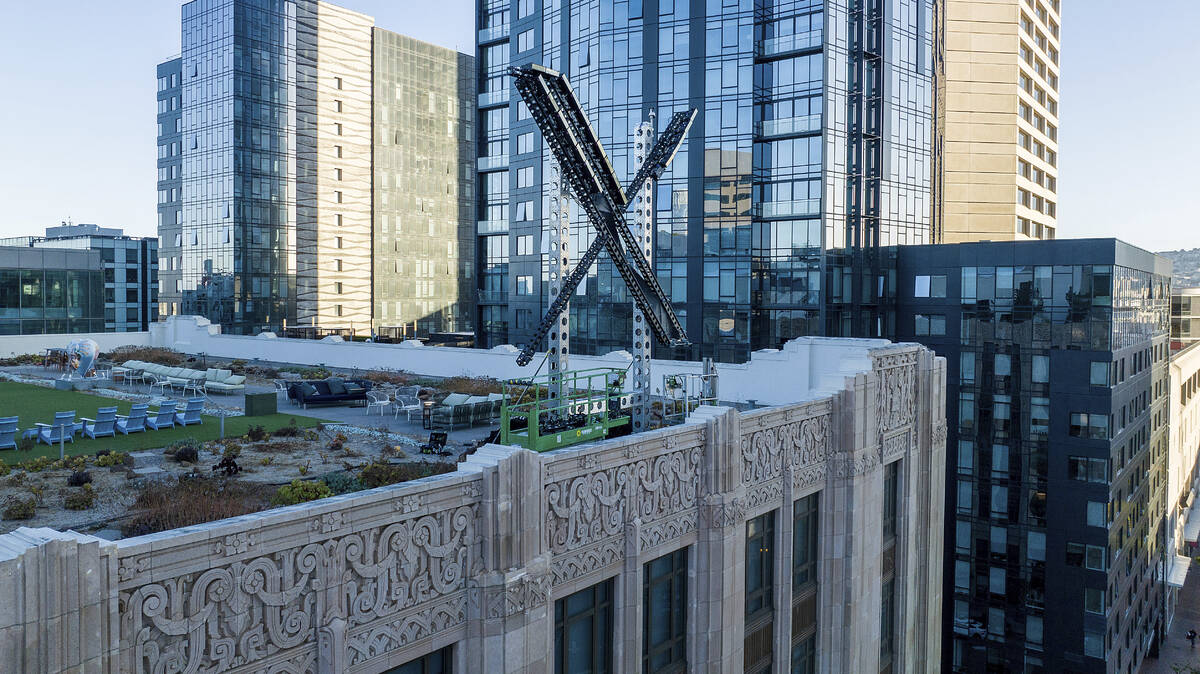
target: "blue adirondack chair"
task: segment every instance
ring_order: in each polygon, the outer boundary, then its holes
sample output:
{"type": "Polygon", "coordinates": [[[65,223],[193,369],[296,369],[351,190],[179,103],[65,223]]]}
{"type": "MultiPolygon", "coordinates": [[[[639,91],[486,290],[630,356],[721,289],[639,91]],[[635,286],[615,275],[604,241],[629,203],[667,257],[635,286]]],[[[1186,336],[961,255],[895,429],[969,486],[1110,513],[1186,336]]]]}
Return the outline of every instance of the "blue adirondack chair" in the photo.
{"type": "Polygon", "coordinates": [[[160,405],[158,410],[146,417],[146,426],[155,430],[160,430],[166,428],[173,428],[175,424],[176,401],[163,401],[160,405]]]}
{"type": "Polygon", "coordinates": [[[84,434],[93,439],[101,437],[115,437],[115,430],[117,406],[98,408],[96,419],[82,417],[83,427],[82,429],[84,434]]]}
{"type": "Polygon", "coordinates": [[[175,423],[184,426],[202,423],[201,414],[205,398],[192,398],[187,400],[186,407],[175,414],[175,423]]]}
{"type": "Polygon", "coordinates": [[[49,445],[57,444],[61,441],[73,442],[74,435],[83,425],[76,422],[74,410],[66,412],[56,412],[54,420],[51,424],[37,423],[37,437],[39,442],[44,442],[49,445]]]}
{"type": "Polygon", "coordinates": [[[148,405],[144,404],[136,404],[131,406],[130,415],[117,415],[117,419],[115,425],[117,431],[127,435],[130,433],[144,431],[146,422],[148,405]]]}
{"type": "Polygon", "coordinates": [[[17,449],[16,439],[18,428],[19,417],[8,417],[0,418],[0,449],[17,449]]]}

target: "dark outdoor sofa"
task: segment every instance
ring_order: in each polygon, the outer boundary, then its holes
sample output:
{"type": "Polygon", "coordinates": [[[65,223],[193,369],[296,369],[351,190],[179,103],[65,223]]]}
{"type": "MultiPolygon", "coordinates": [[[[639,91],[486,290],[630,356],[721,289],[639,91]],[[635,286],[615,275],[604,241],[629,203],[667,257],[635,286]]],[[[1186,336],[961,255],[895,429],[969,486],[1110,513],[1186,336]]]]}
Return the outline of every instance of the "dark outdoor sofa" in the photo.
{"type": "Polygon", "coordinates": [[[306,407],[310,404],[336,404],[366,402],[366,393],[371,387],[371,383],[364,380],[346,380],[334,378],[323,380],[311,380],[292,383],[288,388],[288,398],[301,407],[306,407]]]}

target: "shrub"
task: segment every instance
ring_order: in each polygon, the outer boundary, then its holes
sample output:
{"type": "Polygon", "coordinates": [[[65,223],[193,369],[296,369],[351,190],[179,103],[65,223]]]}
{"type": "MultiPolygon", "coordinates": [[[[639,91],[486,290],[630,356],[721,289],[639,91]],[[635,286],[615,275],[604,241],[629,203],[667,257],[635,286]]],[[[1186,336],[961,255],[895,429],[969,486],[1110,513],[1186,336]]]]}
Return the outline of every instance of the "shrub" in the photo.
{"type": "Polygon", "coordinates": [[[260,465],[267,466],[271,465],[273,461],[273,456],[265,456],[260,459],[260,465]]]}
{"type": "Polygon", "coordinates": [[[308,368],[296,366],[287,366],[279,369],[279,372],[287,372],[297,374],[303,379],[311,380],[328,378],[331,374],[329,370],[325,368],[308,368]]]}
{"type": "Polygon", "coordinates": [[[272,505],[285,506],[324,498],[334,495],[329,486],[323,482],[309,481],[304,481],[297,479],[286,485],[280,487],[271,501],[272,505]]]}
{"type": "Polygon", "coordinates": [[[240,455],[242,448],[241,444],[234,439],[226,439],[223,444],[223,448],[221,453],[224,458],[235,459],[240,455]]]}
{"type": "Polygon", "coordinates": [[[30,473],[39,472],[51,467],[54,462],[49,457],[43,456],[23,461],[19,465],[21,468],[30,473]]]}
{"type": "Polygon", "coordinates": [[[452,472],[457,467],[453,464],[444,462],[416,462],[397,464],[380,463],[376,462],[363,467],[360,471],[358,478],[366,489],[409,481],[447,472],[452,472]]]}
{"type": "Polygon", "coordinates": [[[176,367],[183,365],[187,361],[187,356],[174,350],[158,347],[145,347],[121,346],[104,355],[115,363],[123,363],[129,360],[136,360],[161,364],[176,367]]]}
{"type": "Polygon", "coordinates": [[[108,467],[121,466],[127,463],[132,464],[133,460],[129,454],[121,452],[111,452],[107,450],[101,450],[97,455],[95,462],[96,467],[108,467]]]}
{"type": "Polygon", "coordinates": [[[0,476],[5,476],[11,471],[11,467],[10,467],[0,458],[0,476]]]}
{"type": "Polygon", "coordinates": [[[475,377],[457,376],[444,379],[439,388],[453,392],[462,393],[470,395],[483,395],[502,392],[502,385],[499,380],[488,377],[475,377]]]}
{"type": "Polygon", "coordinates": [[[362,482],[351,473],[338,472],[323,476],[322,480],[331,490],[336,495],[363,490],[365,488],[362,482]]]}
{"type": "Polygon", "coordinates": [[[241,375],[245,374],[245,371],[247,363],[244,359],[234,359],[229,365],[231,371],[235,374],[241,375]]]}
{"type": "Polygon", "coordinates": [[[20,451],[31,451],[35,448],[36,442],[35,438],[31,437],[23,437],[17,440],[17,449],[20,451]]]}
{"type": "Polygon", "coordinates": [[[216,478],[193,477],[181,480],[168,480],[149,482],[141,488],[134,503],[135,515],[122,526],[123,536],[137,536],[256,512],[267,507],[271,490],[269,486],[216,478]]]}
{"type": "Polygon", "coordinates": [[[19,486],[24,483],[27,473],[23,472],[14,473],[5,481],[8,486],[19,486]]]}
{"type": "Polygon", "coordinates": [[[36,354],[22,354],[13,357],[0,359],[0,367],[7,367],[29,365],[41,365],[43,362],[43,356],[36,354]]]}
{"type": "Polygon", "coordinates": [[[315,430],[309,430],[307,429],[303,431],[303,439],[307,441],[318,441],[320,437],[319,432],[315,430]]]}
{"type": "Polygon", "coordinates": [[[70,475],[67,480],[68,486],[77,487],[83,486],[91,483],[93,479],[89,472],[77,470],[70,475]]]}
{"type": "Polygon", "coordinates": [[[30,493],[34,496],[36,502],[40,504],[42,502],[45,489],[41,484],[31,484],[28,488],[30,493]]]}
{"type": "Polygon", "coordinates": [[[199,452],[203,447],[203,443],[193,437],[188,437],[172,442],[164,449],[163,453],[167,455],[172,455],[183,449],[193,449],[199,452]]]}
{"type": "Polygon", "coordinates": [[[301,476],[307,475],[310,470],[311,466],[311,460],[305,464],[298,467],[298,471],[301,476]]]}
{"type": "Polygon", "coordinates": [[[261,442],[268,439],[269,435],[262,425],[255,426],[251,426],[247,431],[246,435],[247,439],[253,442],[261,442]]]}
{"type": "Polygon", "coordinates": [[[387,383],[399,385],[407,385],[412,377],[410,374],[400,371],[376,370],[371,370],[363,374],[363,378],[374,383],[387,383]]]}
{"type": "Polygon", "coordinates": [[[345,444],[348,440],[347,436],[340,431],[331,441],[327,448],[331,451],[341,451],[345,448],[345,444]]]}
{"type": "Polygon", "coordinates": [[[3,511],[2,516],[4,520],[23,520],[32,518],[35,513],[36,503],[36,498],[31,498],[27,500],[18,498],[12,501],[3,511]]]}
{"type": "Polygon", "coordinates": [[[95,497],[95,492],[90,484],[84,484],[81,490],[68,494],[64,500],[64,507],[70,510],[84,510],[89,509],[94,505],[95,497]]]}
{"type": "Polygon", "coordinates": [[[303,435],[303,429],[299,428],[295,418],[291,418],[288,424],[278,429],[271,433],[271,437],[299,437],[303,435]]]}

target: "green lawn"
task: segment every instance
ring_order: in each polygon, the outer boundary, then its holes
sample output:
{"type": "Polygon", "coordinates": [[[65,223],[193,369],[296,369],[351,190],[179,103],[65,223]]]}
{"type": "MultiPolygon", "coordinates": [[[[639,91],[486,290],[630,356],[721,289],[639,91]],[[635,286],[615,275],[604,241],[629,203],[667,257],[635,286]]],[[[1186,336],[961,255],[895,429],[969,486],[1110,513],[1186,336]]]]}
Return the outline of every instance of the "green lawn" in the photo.
{"type": "MultiPolygon", "coordinates": [[[[119,414],[128,414],[130,402],[83,393],[64,391],[13,382],[0,382],[0,416],[20,416],[19,428],[22,432],[39,422],[48,423],[52,421],[55,412],[74,410],[77,416],[95,418],[98,408],[117,405],[119,414]]],[[[124,452],[165,447],[173,441],[189,437],[204,441],[217,439],[220,434],[220,420],[204,415],[202,424],[157,431],[152,430],[109,438],[92,439],[82,434],[76,435],[74,443],[67,442],[65,448],[67,455],[92,454],[101,449],[115,450],[124,452]]],[[[269,432],[289,424],[293,418],[300,427],[312,427],[322,422],[318,419],[290,414],[277,414],[257,417],[230,417],[225,420],[225,437],[243,435],[251,425],[260,425],[269,432]]],[[[0,458],[10,464],[39,456],[58,457],[59,447],[38,443],[32,451],[0,450],[0,458]]]]}

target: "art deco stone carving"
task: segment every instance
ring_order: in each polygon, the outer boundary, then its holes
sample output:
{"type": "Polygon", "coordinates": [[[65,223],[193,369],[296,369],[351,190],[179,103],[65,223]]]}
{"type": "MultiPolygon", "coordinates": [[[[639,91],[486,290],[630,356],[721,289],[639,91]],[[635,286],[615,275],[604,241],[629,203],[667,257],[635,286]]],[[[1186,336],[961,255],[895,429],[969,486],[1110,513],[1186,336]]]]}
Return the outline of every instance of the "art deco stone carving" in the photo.
{"type": "MultiPolygon", "coordinates": [[[[343,617],[351,628],[402,613],[404,617],[371,627],[372,635],[349,643],[357,655],[378,652],[384,643],[402,644],[465,620],[465,578],[480,565],[475,538],[478,505],[466,505],[320,541],[305,544],[242,561],[216,565],[201,573],[189,573],[144,584],[119,594],[124,662],[123,671],[172,672],[222,671],[270,659],[296,647],[313,644],[315,631],[330,620],[343,617]],[[457,593],[450,603],[462,603],[461,611],[438,603],[457,593]]],[[[253,541],[236,534],[221,540],[226,552],[246,551],[253,541]]],[[[344,521],[338,512],[313,520],[319,530],[336,529],[344,521]]]]}
{"type": "Polygon", "coordinates": [[[881,432],[887,432],[910,424],[915,421],[916,405],[916,366],[917,350],[898,352],[872,357],[878,372],[877,411],[878,425],[881,432]]]}

